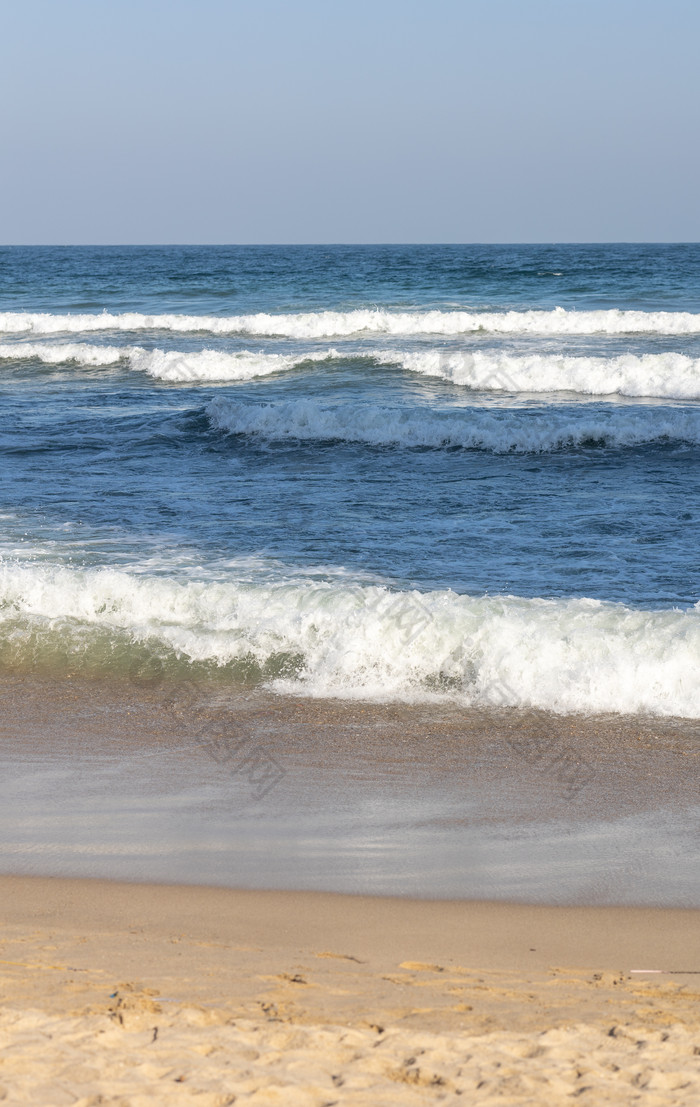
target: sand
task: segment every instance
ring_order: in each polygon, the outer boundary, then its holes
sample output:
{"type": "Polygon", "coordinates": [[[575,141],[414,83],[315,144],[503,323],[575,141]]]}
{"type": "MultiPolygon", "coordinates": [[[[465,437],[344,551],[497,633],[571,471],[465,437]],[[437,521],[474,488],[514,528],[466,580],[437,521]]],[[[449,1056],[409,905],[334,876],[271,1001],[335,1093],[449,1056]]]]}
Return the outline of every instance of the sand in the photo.
{"type": "Polygon", "coordinates": [[[282,1104],[287,1105],[473,1103],[482,1104],[700,1104],[700,913],[692,910],[526,906],[481,902],[436,901],[21,877],[0,877],[0,980],[0,1094],[8,1103],[53,1104],[282,1104]],[[633,970],[667,969],[663,976],[633,970]]]}

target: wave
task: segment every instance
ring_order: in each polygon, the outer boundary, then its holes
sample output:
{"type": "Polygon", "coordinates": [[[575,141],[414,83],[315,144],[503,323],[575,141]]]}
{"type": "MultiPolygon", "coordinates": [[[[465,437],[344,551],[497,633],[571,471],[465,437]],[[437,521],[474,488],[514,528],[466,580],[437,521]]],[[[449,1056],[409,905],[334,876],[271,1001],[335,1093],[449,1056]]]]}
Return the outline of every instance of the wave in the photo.
{"type": "Polygon", "coordinates": [[[149,350],[136,346],[127,347],[101,346],[78,343],[16,343],[0,345],[0,360],[35,360],[52,365],[72,363],[87,367],[110,366],[125,362],[134,370],[145,372],[155,378],[172,382],[196,382],[244,380],[289,370],[309,362],[326,361],[340,355],[334,350],[294,355],[267,354],[250,351],[225,352],[209,349],[194,352],[149,350]]]}
{"type": "Polygon", "coordinates": [[[465,596],[448,591],[404,592],[343,581],[239,582],[187,581],[107,569],[79,569],[50,565],[4,562],[0,564],[0,658],[5,665],[68,665],[72,670],[100,665],[112,673],[146,657],[173,666],[205,665],[234,677],[243,673],[280,691],[312,695],[424,701],[446,699],[468,704],[543,708],[558,712],[621,712],[700,717],[700,611],[648,611],[587,599],[556,600],[465,596]]]}
{"type": "Polygon", "coordinates": [[[630,397],[651,397],[675,399],[700,399],[700,360],[676,353],[648,354],[640,356],[626,355],[610,358],[548,355],[512,356],[505,353],[481,352],[449,352],[438,349],[414,352],[374,351],[375,360],[383,364],[396,364],[409,371],[432,377],[437,377],[472,390],[538,393],[567,391],[585,395],[618,395],[630,397]]]}
{"type": "Polygon", "coordinates": [[[131,366],[161,380],[173,382],[222,382],[248,379],[291,370],[310,362],[328,361],[339,355],[333,350],[295,355],[268,354],[249,351],[242,351],[231,353],[209,350],[189,353],[157,350],[132,352],[129,359],[131,366]]]}
{"type": "Polygon", "coordinates": [[[35,343],[14,343],[10,344],[0,344],[0,360],[20,361],[25,360],[37,360],[45,364],[54,365],[73,363],[84,366],[109,366],[117,364],[128,357],[129,351],[121,347],[92,345],[80,343],[63,343],[57,344],[35,343]]]}
{"type": "Polygon", "coordinates": [[[184,351],[76,343],[0,343],[0,360],[37,360],[47,365],[74,364],[89,367],[109,367],[124,362],[134,369],[165,381],[185,383],[224,382],[249,379],[294,369],[310,363],[350,357],[383,365],[395,365],[414,373],[443,380],[476,391],[504,391],[514,393],[542,393],[567,391],[584,395],[613,395],[693,400],[700,399],[700,360],[676,353],[625,355],[611,358],[545,355],[517,356],[489,351],[453,352],[437,349],[418,351],[379,350],[344,353],[334,349],[286,355],[245,350],[232,352],[214,350],[184,351]]]}
{"type": "Polygon", "coordinates": [[[567,310],[559,307],[551,310],[488,312],[453,311],[397,311],[358,309],[347,312],[326,311],[283,314],[258,313],[250,315],[214,316],[174,314],[149,315],[141,313],[60,314],[19,312],[0,312],[0,332],[10,334],[36,334],[85,333],[103,331],[142,331],[199,332],[313,339],[367,334],[410,335],[457,335],[483,331],[506,334],[542,334],[565,335],[642,333],[675,334],[700,334],[700,317],[699,313],[610,309],[589,311],[567,310]]]}
{"type": "Polygon", "coordinates": [[[624,409],[579,413],[548,408],[488,411],[471,409],[444,411],[405,409],[376,406],[327,406],[309,399],[260,404],[242,403],[218,396],[206,405],[205,411],[214,429],[229,434],[250,435],[269,441],[340,441],[387,447],[462,448],[504,453],[508,452],[539,453],[578,447],[619,448],[675,442],[695,445],[700,443],[700,411],[683,411],[654,408],[633,412],[624,409]]]}
{"type": "Polygon", "coordinates": [[[545,393],[566,391],[584,395],[613,395],[690,400],[700,399],[700,360],[676,353],[619,356],[611,358],[546,355],[518,356],[488,351],[448,351],[437,349],[414,351],[375,350],[344,353],[334,349],[286,355],[245,350],[230,352],[207,349],[192,351],[148,349],[138,346],[104,346],[79,343],[0,343],[0,360],[35,360],[52,365],[73,363],[85,367],[112,366],[122,362],[159,380],[182,383],[224,382],[250,379],[298,368],[307,363],[350,357],[383,365],[396,365],[415,374],[441,379],[474,391],[502,391],[514,393],[545,393]]]}

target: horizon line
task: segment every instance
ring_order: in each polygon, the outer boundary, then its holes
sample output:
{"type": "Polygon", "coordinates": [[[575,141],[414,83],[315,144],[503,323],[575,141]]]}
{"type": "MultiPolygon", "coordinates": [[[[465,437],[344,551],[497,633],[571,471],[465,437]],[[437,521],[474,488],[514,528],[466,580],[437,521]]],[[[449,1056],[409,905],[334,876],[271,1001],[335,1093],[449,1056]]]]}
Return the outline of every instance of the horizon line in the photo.
{"type": "Polygon", "coordinates": [[[628,239],[604,240],[477,241],[451,242],[432,241],[408,242],[345,242],[341,241],[325,242],[176,242],[18,242],[0,243],[0,249],[60,248],[67,249],[94,248],[185,248],[329,248],[333,247],[352,248],[462,247],[469,246],[517,247],[604,246],[681,246],[700,245],[700,240],[652,239],[646,240],[628,239]]]}

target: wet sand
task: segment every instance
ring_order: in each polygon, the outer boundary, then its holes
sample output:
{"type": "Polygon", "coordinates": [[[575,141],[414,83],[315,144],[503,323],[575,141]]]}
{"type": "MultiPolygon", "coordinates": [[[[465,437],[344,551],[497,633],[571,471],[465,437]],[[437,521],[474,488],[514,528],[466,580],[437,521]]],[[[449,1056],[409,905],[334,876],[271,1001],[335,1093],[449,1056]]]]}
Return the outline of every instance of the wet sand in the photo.
{"type": "Polygon", "coordinates": [[[7,677],[0,686],[0,726],[3,748],[0,783],[0,832],[3,872],[417,896],[501,899],[551,903],[616,903],[700,907],[700,796],[697,785],[700,756],[700,725],[692,721],[615,717],[559,717],[533,712],[467,710],[447,704],[391,705],[299,699],[250,690],[230,691],[204,684],[169,685],[146,672],[126,682],[7,677]]]}

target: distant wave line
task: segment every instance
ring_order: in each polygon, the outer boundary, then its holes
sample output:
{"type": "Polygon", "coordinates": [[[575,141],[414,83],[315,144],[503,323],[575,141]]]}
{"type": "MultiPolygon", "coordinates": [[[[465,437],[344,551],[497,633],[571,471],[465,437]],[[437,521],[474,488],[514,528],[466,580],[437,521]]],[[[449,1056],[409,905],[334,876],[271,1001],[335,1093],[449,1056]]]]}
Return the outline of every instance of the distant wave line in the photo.
{"type": "Polygon", "coordinates": [[[622,334],[627,333],[700,334],[700,313],[611,309],[580,311],[558,307],[550,310],[494,311],[405,311],[378,309],[356,309],[348,312],[328,311],[271,314],[267,313],[228,316],[128,313],[63,314],[20,312],[0,312],[0,332],[10,334],[88,333],[102,331],[142,331],[199,332],[313,339],[350,336],[356,334],[420,335],[425,334],[457,335],[482,331],[509,334],[622,334]]]}

